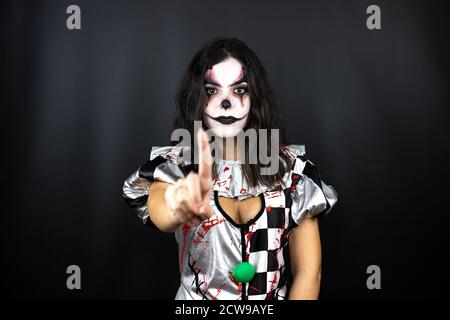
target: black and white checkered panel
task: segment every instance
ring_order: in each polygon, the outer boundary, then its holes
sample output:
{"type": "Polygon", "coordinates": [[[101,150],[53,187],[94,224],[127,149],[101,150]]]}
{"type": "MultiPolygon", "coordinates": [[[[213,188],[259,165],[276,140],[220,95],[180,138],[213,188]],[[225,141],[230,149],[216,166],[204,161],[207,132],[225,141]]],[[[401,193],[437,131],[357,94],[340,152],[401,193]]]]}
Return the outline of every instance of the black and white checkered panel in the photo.
{"type": "Polygon", "coordinates": [[[321,178],[317,166],[303,156],[297,157],[293,166],[291,181],[290,194],[292,202],[291,206],[292,218],[298,226],[306,214],[312,217],[320,217],[328,214],[335,205],[338,198],[338,194],[334,187],[325,183],[321,178]]]}
{"type": "Polygon", "coordinates": [[[285,268],[285,252],[284,248],[287,244],[287,239],[289,231],[289,208],[286,208],[286,203],[285,196],[283,191],[274,191],[270,192],[265,192],[266,212],[248,229],[248,242],[247,247],[248,261],[256,267],[256,273],[254,277],[247,285],[247,294],[249,300],[285,299],[286,291],[286,284],[284,272],[285,268]]]}
{"type": "Polygon", "coordinates": [[[123,192],[122,195],[125,201],[137,214],[137,215],[144,225],[156,228],[150,218],[147,206],[148,192],[148,188],[153,181],[157,180],[169,183],[175,183],[180,178],[185,176],[177,164],[161,156],[157,156],[151,160],[149,160],[132,173],[125,181],[122,188],[123,192]]]}

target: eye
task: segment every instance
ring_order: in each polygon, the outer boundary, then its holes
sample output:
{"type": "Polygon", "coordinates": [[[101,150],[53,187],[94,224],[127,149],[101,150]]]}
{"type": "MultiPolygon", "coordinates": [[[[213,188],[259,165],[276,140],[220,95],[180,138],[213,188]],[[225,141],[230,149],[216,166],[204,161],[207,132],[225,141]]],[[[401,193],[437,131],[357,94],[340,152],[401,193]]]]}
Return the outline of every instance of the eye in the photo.
{"type": "Polygon", "coordinates": [[[239,95],[241,96],[245,94],[247,91],[248,93],[248,88],[244,87],[239,87],[235,89],[234,92],[239,95]]]}
{"type": "Polygon", "coordinates": [[[206,90],[206,94],[209,96],[213,95],[217,93],[217,89],[209,87],[207,87],[206,90]]]}

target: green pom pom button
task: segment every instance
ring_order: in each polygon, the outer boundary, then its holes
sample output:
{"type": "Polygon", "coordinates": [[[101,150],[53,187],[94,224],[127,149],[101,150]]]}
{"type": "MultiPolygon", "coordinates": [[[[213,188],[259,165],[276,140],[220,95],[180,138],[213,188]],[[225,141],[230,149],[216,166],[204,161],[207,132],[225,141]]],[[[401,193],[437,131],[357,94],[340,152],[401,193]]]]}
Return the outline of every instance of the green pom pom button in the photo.
{"type": "Polygon", "coordinates": [[[234,269],[232,275],[236,280],[243,283],[247,283],[248,282],[254,277],[255,273],[255,267],[251,264],[248,262],[242,262],[238,264],[234,267],[234,269]]]}

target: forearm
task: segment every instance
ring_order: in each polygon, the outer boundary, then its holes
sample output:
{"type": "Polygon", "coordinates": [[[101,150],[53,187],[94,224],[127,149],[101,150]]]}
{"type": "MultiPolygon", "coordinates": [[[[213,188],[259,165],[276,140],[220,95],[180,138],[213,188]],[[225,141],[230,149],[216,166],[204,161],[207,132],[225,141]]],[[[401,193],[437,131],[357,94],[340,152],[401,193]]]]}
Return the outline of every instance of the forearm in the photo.
{"type": "Polygon", "coordinates": [[[289,300],[317,300],[319,295],[320,289],[320,272],[300,272],[294,276],[293,281],[289,294],[289,300]]]}
{"type": "Polygon", "coordinates": [[[150,186],[149,196],[147,202],[148,210],[151,220],[159,230],[170,233],[175,231],[181,226],[182,222],[177,222],[173,219],[165,200],[165,192],[169,184],[159,184],[150,186]]]}

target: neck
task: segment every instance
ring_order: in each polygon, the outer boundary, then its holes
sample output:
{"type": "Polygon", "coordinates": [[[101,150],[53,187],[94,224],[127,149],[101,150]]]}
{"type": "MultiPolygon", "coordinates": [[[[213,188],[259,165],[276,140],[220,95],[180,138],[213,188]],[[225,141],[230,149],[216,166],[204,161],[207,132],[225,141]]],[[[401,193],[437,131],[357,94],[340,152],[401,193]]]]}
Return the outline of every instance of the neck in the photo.
{"type": "Polygon", "coordinates": [[[237,147],[237,141],[236,137],[233,137],[229,138],[222,138],[222,158],[225,160],[238,160],[237,147]]]}

